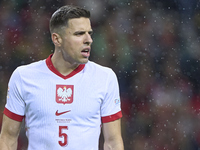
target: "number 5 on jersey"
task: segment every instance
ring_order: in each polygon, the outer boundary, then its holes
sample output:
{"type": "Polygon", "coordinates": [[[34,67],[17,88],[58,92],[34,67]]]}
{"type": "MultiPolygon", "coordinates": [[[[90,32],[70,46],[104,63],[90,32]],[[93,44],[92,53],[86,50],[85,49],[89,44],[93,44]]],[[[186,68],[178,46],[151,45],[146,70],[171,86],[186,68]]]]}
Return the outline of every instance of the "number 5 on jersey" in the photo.
{"type": "Polygon", "coordinates": [[[59,126],[59,137],[64,139],[62,141],[58,141],[59,145],[63,147],[63,146],[67,146],[68,142],[68,137],[66,133],[65,134],[65,130],[68,130],[68,126],[59,126]]]}

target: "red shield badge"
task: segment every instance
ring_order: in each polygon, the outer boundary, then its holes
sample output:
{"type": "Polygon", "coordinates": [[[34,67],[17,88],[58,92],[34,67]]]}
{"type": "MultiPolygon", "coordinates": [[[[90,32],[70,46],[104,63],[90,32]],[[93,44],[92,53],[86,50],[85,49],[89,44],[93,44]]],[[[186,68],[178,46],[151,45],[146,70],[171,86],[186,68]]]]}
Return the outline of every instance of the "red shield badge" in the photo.
{"type": "Polygon", "coordinates": [[[69,104],[73,102],[73,95],[74,89],[74,85],[56,85],[56,102],[59,103],[65,104],[69,104]]]}

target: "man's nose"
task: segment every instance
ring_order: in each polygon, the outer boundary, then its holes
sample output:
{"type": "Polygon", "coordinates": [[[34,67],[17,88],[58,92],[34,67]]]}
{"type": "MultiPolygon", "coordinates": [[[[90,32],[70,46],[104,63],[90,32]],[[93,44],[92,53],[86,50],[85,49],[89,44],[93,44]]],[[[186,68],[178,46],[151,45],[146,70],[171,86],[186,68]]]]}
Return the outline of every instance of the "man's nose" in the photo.
{"type": "Polygon", "coordinates": [[[93,40],[90,34],[87,33],[85,36],[85,40],[84,43],[90,45],[92,44],[93,40]]]}

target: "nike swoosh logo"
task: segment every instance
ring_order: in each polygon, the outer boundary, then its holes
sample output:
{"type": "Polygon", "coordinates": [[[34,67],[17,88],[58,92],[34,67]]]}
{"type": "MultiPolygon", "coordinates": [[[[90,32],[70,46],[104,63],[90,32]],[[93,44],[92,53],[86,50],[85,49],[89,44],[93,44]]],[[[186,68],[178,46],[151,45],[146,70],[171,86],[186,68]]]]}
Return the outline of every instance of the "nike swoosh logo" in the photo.
{"type": "Polygon", "coordinates": [[[62,112],[58,112],[58,109],[55,114],[57,116],[59,116],[66,113],[70,112],[71,110],[66,111],[62,112]]]}

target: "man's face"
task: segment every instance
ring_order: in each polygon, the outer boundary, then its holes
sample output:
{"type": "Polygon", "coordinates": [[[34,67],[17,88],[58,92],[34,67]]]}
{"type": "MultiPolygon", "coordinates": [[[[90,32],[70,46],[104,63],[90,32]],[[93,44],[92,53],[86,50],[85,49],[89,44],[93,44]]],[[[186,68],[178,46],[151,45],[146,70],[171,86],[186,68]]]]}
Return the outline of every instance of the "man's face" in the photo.
{"type": "Polygon", "coordinates": [[[82,18],[77,18],[71,19],[68,21],[68,25],[66,29],[65,27],[64,33],[62,35],[62,39],[61,50],[65,61],[66,61],[72,64],[84,64],[88,62],[88,57],[89,59],[91,49],[91,45],[93,41],[91,37],[92,31],[90,20],[89,18],[85,18],[81,17],[82,18]]]}

